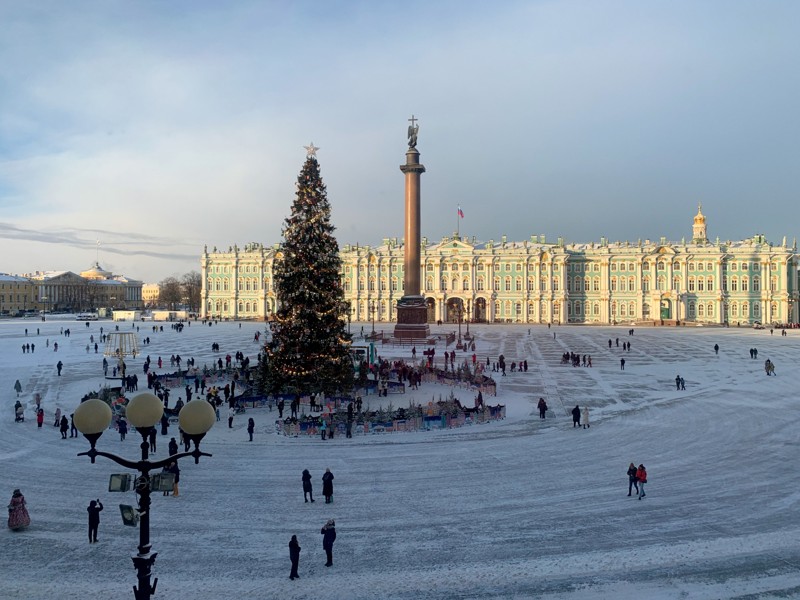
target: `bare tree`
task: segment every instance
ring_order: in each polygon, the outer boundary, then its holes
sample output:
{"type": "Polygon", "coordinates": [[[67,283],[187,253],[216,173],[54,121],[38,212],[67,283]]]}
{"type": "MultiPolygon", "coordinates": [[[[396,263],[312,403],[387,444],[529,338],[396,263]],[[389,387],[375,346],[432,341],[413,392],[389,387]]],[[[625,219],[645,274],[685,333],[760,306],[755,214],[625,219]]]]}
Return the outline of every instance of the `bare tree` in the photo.
{"type": "Polygon", "coordinates": [[[178,304],[182,303],[182,293],[181,284],[176,277],[167,277],[159,283],[159,296],[158,301],[159,305],[165,308],[172,309],[178,304]]]}
{"type": "Polygon", "coordinates": [[[198,312],[200,304],[201,283],[202,282],[200,273],[196,271],[191,271],[183,275],[181,279],[183,302],[191,312],[198,312]]]}

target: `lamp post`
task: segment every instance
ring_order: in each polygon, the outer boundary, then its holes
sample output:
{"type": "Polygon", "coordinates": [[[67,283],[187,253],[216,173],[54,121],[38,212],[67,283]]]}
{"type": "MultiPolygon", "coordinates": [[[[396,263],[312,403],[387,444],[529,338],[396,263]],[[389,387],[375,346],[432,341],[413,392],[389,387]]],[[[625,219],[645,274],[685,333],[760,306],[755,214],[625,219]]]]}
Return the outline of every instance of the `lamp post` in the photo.
{"type": "Polygon", "coordinates": [[[111,409],[103,400],[91,399],[81,403],[74,413],[74,422],[76,427],[90,443],[90,450],[77,456],[88,456],[94,464],[96,456],[103,456],[122,466],[139,471],[140,475],[136,480],[136,490],[139,496],[139,538],[138,553],[131,558],[137,571],[138,586],[134,586],[134,596],[136,600],[149,600],[156,590],[158,577],[150,584],[151,571],[158,553],[151,551],[149,523],[150,519],[151,472],[187,456],[192,456],[198,464],[200,456],[212,456],[199,450],[199,443],[216,420],[215,413],[207,401],[199,399],[187,403],[179,413],[180,427],[194,444],[194,451],[175,454],[165,459],[148,461],[148,435],[163,414],[163,404],[154,394],[142,393],[133,398],[126,407],[126,417],[142,436],[141,451],[141,461],[129,460],[111,453],[96,450],[95,446],[102,433],[108,428],[112,418],[111,409]]]}
{"type": "Polygon", "coordinates": [[[47,310],[48,306],[48,300],[49,300],[48,296],[41,296],[40,300],[45,302],[45,305],[44,314],[42,317],[42,321],[46,321],[47,310]]]}
{"type": "Polygon", "coordinates": [[[375,312],[376,310],[375,301],[370,299],[369,308],[371,314],[372,322],[372,334],[374,337],[375,331],[375,312]]]}
{"type": "Polygon", "coordinates": [[[456,312],[458,320],[458,343],[460,347],[462,341],[461,330],[461,326],[463,311],[463,306],[459,303],[456,307],[456,312]]]}
{"type": "Polygon", "coordinates": [[[466,324],[466,335],[468,339],[469,337],[469,327],[471,312],[471,305],[469,300],[467,300],[467,306],[466,311],[467,315],[466,324]]]}

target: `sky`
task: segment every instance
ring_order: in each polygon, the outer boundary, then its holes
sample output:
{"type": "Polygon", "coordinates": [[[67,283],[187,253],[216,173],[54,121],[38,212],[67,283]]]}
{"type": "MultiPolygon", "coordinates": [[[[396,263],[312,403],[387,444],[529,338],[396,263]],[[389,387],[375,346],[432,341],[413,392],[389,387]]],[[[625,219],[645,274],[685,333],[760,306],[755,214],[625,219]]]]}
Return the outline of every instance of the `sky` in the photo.
{"type": "MultiPolygon", "coordinates": [[[[800,471],[797,464],[797,374],[800,357],[799,330],[774,331],[732,327],[637,327],[631,337],[627,327],[491,325],[472,325],[478,357],[530,362],[528,372],[494,373],[498,395],[483,391],[486,405],[505,405],[505,420],[441,430],[364,434],[356,425],[350,440],[340,433],[323,443],[319,435],[284,436],[277,433],[278,410],[250,406],[228,426],[225,409],[199,447],[213,456],[180,460],[179,498],[152,495],[150,534],[158,584],[153,600],[279,599],[284,600],[782,600],[800,597],[800,471]],[[644,498],[628,497],[628,464],[645,465],[648,475],[644,498]],[[335,518],[337,535],[331,568],[326,568],[320,527],[335,518]],[[301,546],[298,581],[289,580],[288,541],[295,534],[301,546]],[[560,364],[563,352],[590,354],[593,368],[560,364]],[[328,467],[334,476],[333,504],[323,502],[320,478],[328,467]],[[576,404],[589,409],[589,428],[573,428],[570,412],[576,404]],[[311,471],[315,503],[303,502],[301,470],[311,471]],[[542,421],[535,407],[542,396],[550,409],[542,421]],[[765,359],[775,362],[776,376],[765,376],[765,359]],[[252,443],[246,431],[249,417],[256,423],[252,443]],[[676,390],[675,375],[685,378],[685,390],[676,390]],[[630,342],[629,351],[607,340],[630,342]]],[[[19,533],[0,526],[0,598],[11,600],[127,599],[136,580],[132,561],[140,532],[122,524],[118,504],[137,505],[135,493],[108,493],[109,475],[134,472],[104,457],[76,456],[91,447],[83,436],[62,440],[53,420],[56,409],[69,416],[84,394],[115,383],[102,377],[101,355],[84,350],[111,321],[92,322],[88,328],[66,315],[40,321],[0,320],[0,387],[6,395],[0,415],[0,498],[7,503],[16,487],[25,496],[32,525],[19,533]],[[97,544],[87,543],[87,506],[93,498],[103,502],[97,544]],[[25,422],[13,422],[14,381],[19,380],[25,422]],[[40,394],[45,423],[37,429],[34,394],[40,394]],[[20,352],[20,345],[34,343],[36,352],[20,352]],[[61,377],[54,366],[63,360],[61,377]]],[[[224,322],[208,327],[195,323],[182,330],[141,328],[138,340],[151,339],[135,359],[127,357],[128,373],[141,373],[146,354],[152,357],[151,370],[162,375],[175,372],[166,359],[173,354],[195,359],[198,369],[239,350],[254,363],[261,346],[252,340],[265,324],[224,322]]],[[[418,389],[381,397],[362,393],[364,411],[421,404],[453,396],[473,407],[476,389],[425,380],[418,389]]],[[[137,432],[130,430],[124,442],[112,428],[97,440],[97,449],[132,460],[140,454],[137,432]]],[[[412,361],[411,348],[385,344],[378,350],[385,359],[412,361]]],[[[153,460],[165,460],[169,438],[179,435],[174,421],[165,436],[158,435],[153,460]]],[[[182,380],[173,378],[170,406],[185,393],[182,380]]],[[[207,385],[224,386],[230,379],[212,375],[207,385]]],[[[438,341],[435,360],[441,368],[444,342],[438,341]]],[[[453,324],[434,330],[437,335],[453,330],[453,324]]]]}
{"type": "Polygon", "coordinates": [[[775,244],[798,235],[798,118],[800,45],[796,42],[800,5],[792,2],[688,2],[456,1],[395,3],[359,1],[211,2],[36,1],[0,4],[0,272],[21,273],[48,269],[81,271],[98,259],[104,268],[150,283],[198,269],[203,247],[280,243],[307,145],[315,143],[339,244],[377,245],[386,237],[402,238],[405,152],[409,117],[419,118],[418,151],[427,171],[422,177],[422,235],[433,241],[458,232],[480,240],[522,240],[537,235],[579,242],[691,237],[692,218],[702,202],[710,239],[740,240],[761,232],[775,244]]]}

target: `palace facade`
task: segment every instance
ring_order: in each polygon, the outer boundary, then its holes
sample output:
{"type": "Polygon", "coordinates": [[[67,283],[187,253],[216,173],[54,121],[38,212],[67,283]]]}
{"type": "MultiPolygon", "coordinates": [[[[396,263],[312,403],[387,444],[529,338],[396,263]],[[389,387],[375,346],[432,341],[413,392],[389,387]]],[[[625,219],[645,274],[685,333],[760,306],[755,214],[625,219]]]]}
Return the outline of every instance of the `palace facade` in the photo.
{"type": "MultiPolygon", "coordinates": [[[[709,324],[798,323],[798,258],[796,242],[775,246],[759,234],[738,242],[708,241],[706,217],[697,209],[690,241],[671,242],[662,237],[659,241],[613,242],[601,237],[599,243],[565,244],[562,239],[548,243],[543,236],[531,236],[530,240],[477,242],[456,234],[431,244],[425,237],[421,245],[421,280],[430,322],[443,321],[600,324],[647,322],[709,324]]],[[[277,302],[272,280],[272,268],[281,248],[252,243],[240,250],[236,245],[223,252],[205,249],[201,258],[203,318],[265,319],[275,312],[277,302]]],[[[404,253],[403,242],[393,237],[376,247],[345,245],[340,252],[342,263],[342,285],[352,321],[394,322],[397,302],[403,295],[404,253]]]]}

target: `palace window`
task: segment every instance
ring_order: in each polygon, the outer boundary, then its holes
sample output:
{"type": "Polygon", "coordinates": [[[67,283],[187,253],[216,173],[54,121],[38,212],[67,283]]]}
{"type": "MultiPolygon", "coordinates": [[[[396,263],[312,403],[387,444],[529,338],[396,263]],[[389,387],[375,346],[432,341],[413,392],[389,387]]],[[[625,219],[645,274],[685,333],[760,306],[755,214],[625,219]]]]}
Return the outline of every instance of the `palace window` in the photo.
{"type": "Polygon", "coordinates": [[[540,290],[543,291],[547,289],[547,280],[545,277],[541,277],[540,280],[540,290]]]}
{"type": "Polygon", "coordinates": [[[477,270],[480,271],[484,271],[484,265],[483,263],[479,263],[477,266],[477,270]]]}
{"type": "Polygon", "coordinates": [[[594,303],[592,307],[592,312],[594,316],[599,316],[599,309],[600,311],[599,303],[594,303]]]}
{"type": "Polygon", "coordinates": [[[620,263],[619,266],[619,270],[621,271],[625,271],[626,269],[626,263],[620,263]]]}
{"type": "Polygon", "coordinates": [[[228,279],[223,279],[222,283],[223,285],[223,291],[229,291],[229,289],[230,283],[228,279]]]}
{"type": "Polygon", "coordinates": [[[440,281],[440,289],[444,291],[448,290],[447,289],[447,282],[446,278],[442,277],[440,281]]]}
{"type": "Polygon", "coordinates": [[[350,292],[351,290],[351,283],[350,279],[345,279],[344,284],[344,291],[346,292],[350,292]]]}
{"type": "Polygon", "coordinates": [[[695,278],[696,277],[692,276],[688,278],[688,291],[690,292],[694,292],[695,290],[695,278]]]}
{"type": "Polygon", "coordinates": [[[754,303],[753,306],[753,316],[757,318],[761,317],[760,316],[760,304],[758,303],[754,303]]]}
{"type": "Polygon", "coordinates": [[[673,271],[674,270],[676,271],[680,270],[680,264],[678,261],[674,261],[672,264],[673,271]]]}
{"type": "Polygon", "coordinates": [[[528,288],[527,286],[528,291],[533,291],[535,286],[535,282],[534,278],[530,277],[529,277],[527,281],[528,288]]]}
{"type": "Polygon", "coordinates": [[[696,306],[694,302],[690,302],[688,308],[688,312],[689,318],[694,319],[696,315],[696,306]]]}
{"type": "Polygon", "coordinates": [[[709,276],[706,280],[706,288],[708,292],[714,291],[714,278],[709,276]]]}
{"type": "Polygon", "coordinates": [[[775,276],[771,276],[770,279],[770,291],[774,292],[778,290],[777,277],[775,276]]]}
{"type": "Polygon", "coordinates": [[[477,286],[477,291],[483,291],[484,289],[484,281],[482,277],[477,278],[476,288],[477,286]]]}
{"type": "Polygon", "coordinates": [[[558,277],[554,277],[553,280],[553,291],[559,291],[559,279],[558,277]]]}
{"type": "Polygon", "coordinates": [[[705,280],[701,275],[697,280],[697,288],[700,292],[704,291],[704,284],[705,280]]]}
{"type": "Polygon", "coordinates": [[[704,317],[705,315],[705,308],[703,304],[701,303],[700,303],[697,308],[698,312],[698,317],[704,317]]]}
{"type": "Polygon", "coordinates": [[[613,271],[617,271],[617,264],[613,262],[612,262],[610,266],[612,272],[613,271]]]}
{"type": "Polygon", "coordinates": [[[362,277],[359,281],[358,285],[359,291],[362,291],[362,293],[365,289],[365,281],[362,277]]]}
{"type": "Polygon", "coordinates": [[[432,277],[427,277],[426,280],[426,291],[432,292],[434,290],[433,279],[432,277]]]}
{"type": "Polygon", "coordinates": [[[467,291],[469,291],[470,287],[469,279],[465,277],[462,281],[462,290],[467,291]]]}
{"type": "Polygon", "coordinates": [[[695,269],[695,264],[694,262],[690,262],[689,265],[689,271],[694,271],[695,269]]]}
{"type": "Polygon", "coordinates": [[[742,318],[748,318],[749,316],[749,305],[747,302],[743,302],[741,306],[741,314],[742,318]]]}
{"type": "Polygon", "coordinates": [[[709,271],[713,271],[713,263],[709,262],[706,265],[706,270],[709,271]]]}
{"type": "Polygon", "coordinates": [[[658,261],[657,265],[657,269],[658,271],[662,271],[665,270],[665,262],[661,261],[658,261]]]}
{"type": "Polygon", "coordinates": [[[661,291],[665,291],[666,289],[666,278],[662,275],[657,278],[656,284],[657,286],[657,290],[661,291]]]}
{"type": "Polygon", "coordinates": [[[458,289],[458,279],[454,277],[451,281],[451,289],[455,291],[456,290],[458,289]]]}
{"type": "Polygon", "coordinates": [[[621,292],[623,292],[627,291],[627,281],[626,277],[622,276],[624,277],[620,277],[619,282],[619,288],[621,292]]]}
{"type": "Polygon", "coordinates": [[[645,261],[642,266],[643,271],[649,271],[650,269],[650,267],[649,262],[645,261]]]}
{"type": "Polygon", "coordinates": [[[494,292],[495,291],[500,291],[500,279],[497,277],[495,277],[493,281],[494,292]]]}
{"type": "Polygon", "coordinates": [[[520,263],[516,264],[516,271],[522,271],[522,265],[523,264],[520,263]]]}
{"type": "Polygon", "coordinates": [[[618,291],[617,290],[617,279],[616,277],[612,277],[610,283],[610,288],[612,292],[618,291]]]}
{"type": "Polygon", "coordinates": [[[748,291],[749,284],[749,280],[748,277],[744,276],[741,279],[741,291],[748,291]]]}
{"type": "Polygon", "coordinates": [[[731,317],[738,317],[739,315],[739,307],[738,303],[733,302],[730,306],[730,311],[731,317]]]}
{"type": "Polygon", "coordinates": [[[385,278],[381,278],[380,283],[380,287],[381,291],[386,291],[388,282],[387,281],[385,278]]]}
{"type": "Polygon", "coordinates": [[[736,292],[738,291],[738,277],[734,276],[735,277],[732,277],[730,281],[731,287],[731,291],[736,292]]]}
{"type": "Polygon", "coordinates": [[[511,291],[511,279],[510,277],[506,277],[504,281],[504,290],[507,291],[511,291]]]}
{"type": "Polygon", "coordinates": [[[756,292],[760,291],[760,279],[758,276],[754,276],[752,280],[752,289],[755,293],[756,292]]]}
{"type": "Polygon", "coordinates": [[[374,277],[370,277],[368,281],[368,289],[371,293],[375,291],[375,281],[374,277]]]}
{"type": "Polygon", "coordinates": [[[398,278],[396,277],[392,277],[391,282],[391,290],[394,291],[398,291],[398,278]]]}
{"type": "Polygon", "coordinates": [[[516,291],[522,291],[522,279],[521,277],[517,277],[516,279],[515,277],[515,287],[516,291]]]}
{"type": "Polygon", "coordinates": [[[707,308],[706,311],[707,317],[713,317],[714,315],[714,304],[710,302],[707,304],[707,308]]]}
{"type": "Polygon", "coordinates": [[[645,276],[642,280],[642,291],[645,292],[649,292],[650,290],[650,278],[645,276]]]}
{"type": "Polygon", "coordinates": [[[589,290],[590,292],[590,278],[586,277],[583,278],[584,287],[584,291],[588,292],[589,290]]]}
{"type": "Polygon", "coordinates": [[[434,269],[434,265],[431,263],[427,263],[426,266],[426,271],[432,272],[434,269]]]}

